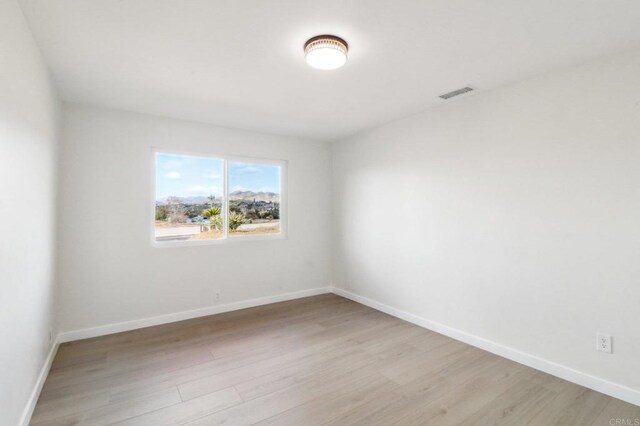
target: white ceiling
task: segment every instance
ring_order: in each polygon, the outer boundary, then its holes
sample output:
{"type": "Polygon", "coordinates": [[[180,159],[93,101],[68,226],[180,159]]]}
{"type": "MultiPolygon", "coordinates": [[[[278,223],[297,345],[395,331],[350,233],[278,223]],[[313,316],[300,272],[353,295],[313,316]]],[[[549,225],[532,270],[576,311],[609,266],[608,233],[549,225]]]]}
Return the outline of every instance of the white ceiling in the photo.
{"type": "Polygon", "coordinates": [[[21,5],[56,80],[63,100],[174,117],[233,127],[326,140],[334,140],[443,103],[437,95],[468,85],[486,90],[612,52],[640,47],[640,1],[632,0],[320,0],[21,0],[21,5]],[[312,36],[327,33],[338,35],[351,44],[347,66],[335,71],[317,71],[305,65],[302,48],[305,41],[312,36]]]}

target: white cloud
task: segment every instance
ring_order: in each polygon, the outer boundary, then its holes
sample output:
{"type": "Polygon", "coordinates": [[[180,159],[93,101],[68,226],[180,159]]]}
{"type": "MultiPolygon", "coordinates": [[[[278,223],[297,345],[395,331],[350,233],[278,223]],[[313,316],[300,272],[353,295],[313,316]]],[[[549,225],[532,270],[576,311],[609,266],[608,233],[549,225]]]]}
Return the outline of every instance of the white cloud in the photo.
{"type": "Polygon", "coordinates": [[[234,173],[239,174],[251,174],[260,172],[261,170],[260,168],[253,166],[243,166],[245,167],[240,167],[233,170],[234,173]]]}
{"type": "Polygon", "coordinates": [[[168,161],[164,163],[163,168],[166,170],[171,170],[182,167],[183,165],[184,164],[180,161],[176,161],[172,160],[173,161],[168,161]]]}
{"type": "Polygon", "coordinates": [[[176,180],[181,178],[181,176],[180,172],[175,171],[171,171],[167,173],[166,172],[165,177],[168,179],[176,180]]]}
{"type": "Polygon", "coordinates": [[[215,179],[219,179],[221,178],[221,174],[218,172],[210,170],[206,170],[202,175],[203,178],[215,180],[215,179]]]}
{"type": "Polygon", "coordinates": [[[215,186],[206,186],[198,185],[196,186],[191,187],[187,190],[190,194],[197,195],[209,196],[210,194],[217,195],[221,194],[221,190],[219,187],[215,186]]]}

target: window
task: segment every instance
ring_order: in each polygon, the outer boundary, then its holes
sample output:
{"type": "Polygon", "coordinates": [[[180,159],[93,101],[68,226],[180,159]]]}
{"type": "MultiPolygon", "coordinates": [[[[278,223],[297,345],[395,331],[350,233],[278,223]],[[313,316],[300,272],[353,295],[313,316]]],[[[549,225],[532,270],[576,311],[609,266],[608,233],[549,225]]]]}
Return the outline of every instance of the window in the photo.
{"type": "Polygon", "coordinates": [[[165,152],[155,152],[155,187],[153,236],[156,242],[191,242],[222,241],[252,236],[259,238],[284,234],[282,215],[284,215],[282,187],[285,162],[280,161],[184,155],[165,152]]]}

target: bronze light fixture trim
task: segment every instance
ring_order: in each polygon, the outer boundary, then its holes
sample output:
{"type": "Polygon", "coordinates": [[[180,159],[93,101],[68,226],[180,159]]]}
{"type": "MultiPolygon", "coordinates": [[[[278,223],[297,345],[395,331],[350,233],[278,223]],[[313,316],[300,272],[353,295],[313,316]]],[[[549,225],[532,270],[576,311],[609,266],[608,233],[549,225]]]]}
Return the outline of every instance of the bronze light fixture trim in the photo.
{"type": "Polygon", "coordinates": [[[304,51],[307,64],[315,68],[323,70],[330,70],[338,68],[344,65],[347,61],[348,45],[344,39],[333,35],[320,35],[310,38],[304,45],[304,51]]]}

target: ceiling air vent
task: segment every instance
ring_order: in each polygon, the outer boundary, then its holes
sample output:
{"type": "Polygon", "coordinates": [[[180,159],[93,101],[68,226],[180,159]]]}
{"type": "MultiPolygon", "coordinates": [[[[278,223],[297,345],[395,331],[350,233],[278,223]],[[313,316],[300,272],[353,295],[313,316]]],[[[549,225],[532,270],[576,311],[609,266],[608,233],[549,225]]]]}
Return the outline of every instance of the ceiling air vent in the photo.
{"type": "Polygon", "coordinates": [[[451,98],[457,96],[470,92],[474,90],[472,87],[467,86],[444,94],[439,96],[441,98],[446,100],[451,98]]]}

